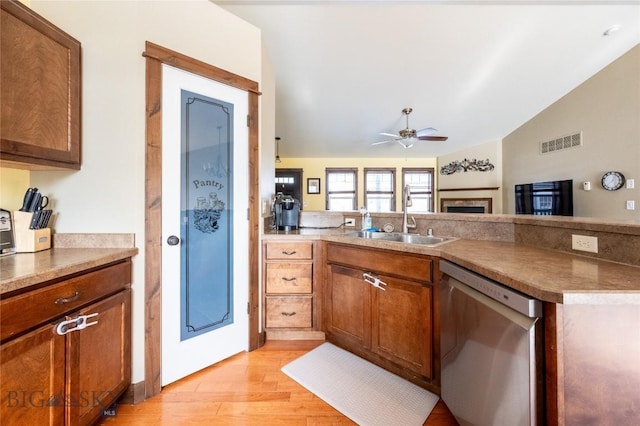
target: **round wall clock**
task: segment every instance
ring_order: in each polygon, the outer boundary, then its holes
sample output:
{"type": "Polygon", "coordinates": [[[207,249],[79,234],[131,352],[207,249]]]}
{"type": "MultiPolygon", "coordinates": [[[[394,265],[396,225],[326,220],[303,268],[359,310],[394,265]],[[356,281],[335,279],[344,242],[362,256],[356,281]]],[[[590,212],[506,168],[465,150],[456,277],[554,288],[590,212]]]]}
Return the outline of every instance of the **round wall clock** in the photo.
{"type": "Polygon", "coordinates": [[[609,171],[604,174],[602,178],[602,186],[604,189],[612,191],[620,189],[625,183],[625,178],[623,174],[619,172],[615,171],[609,171]]]}

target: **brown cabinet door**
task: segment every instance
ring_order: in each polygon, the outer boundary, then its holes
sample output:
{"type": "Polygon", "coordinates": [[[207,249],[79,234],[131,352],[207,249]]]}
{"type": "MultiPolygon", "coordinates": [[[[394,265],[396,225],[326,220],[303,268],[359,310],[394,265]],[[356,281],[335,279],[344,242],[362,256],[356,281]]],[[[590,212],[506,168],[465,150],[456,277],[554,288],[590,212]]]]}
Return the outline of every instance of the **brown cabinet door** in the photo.
{"type": "Polygon", "coordinates": [[[0,422],[3,426],[18,425],[60,425],[64,423],[65,395],[65,388],[64,384],[65,376],[64,366],[65,346],[65,337],[53,333],[53,325],[48,324],[0,346],[0,422]]]}
{"type": "Polygon", "coordinates": [[[372,287],[372,350],[379,355],[428,379],[432,379],[432,314],[431,310],[432,288],[413,282],[385,276],[376,276],[387,284],[383,290],[372,287]]]}
{"type": "Polygon", "coordinates": [[[0,106],[1,117],[0,136],[0,149],[3,163],[7,161],[34,169],[60,168],[67,169],[80,169],[81,150],[80,146],[81,46],[79,42],[19,2],[0,1],[2,59],[1,63],[0,106]]]}
{"type": "Polygon", "coordinates": [[[103,410],[108,409],[114,401],[127,387],[130,381],[131,371],[130,348],[130,290],[127,289],[82,310],[78,314],[87,316],[86,323],[90,325],[83,329],[67,334],[68,341],[67,372],[69,378],[68,399],[78,403],[70,404],[67,419],[69,425],[84,425],[93,423],[99,418],[103,410]]]}
{"type": "Polygon", "coordinates": [[[347,345],[351,344],[363,348],[370,348],[371,340],[371,314],[370,285],[363,280],[363,271],[336,265],[329,265],[329,272],[326,291],[326,316],[327,333],[341,343],[347,345]]]}

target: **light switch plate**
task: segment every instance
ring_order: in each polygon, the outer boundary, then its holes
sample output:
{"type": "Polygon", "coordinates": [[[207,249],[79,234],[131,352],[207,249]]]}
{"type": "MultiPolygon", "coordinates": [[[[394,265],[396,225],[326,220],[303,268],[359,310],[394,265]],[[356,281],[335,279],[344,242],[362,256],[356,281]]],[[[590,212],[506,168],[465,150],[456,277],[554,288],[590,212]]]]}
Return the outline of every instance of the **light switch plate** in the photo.
{"type": "Polygon", "coordinates": [[[629,189],[634,189],[635,185],[634,179],[627,179],[626,182],[626,188],[629,189]]]}
{"type": "Polygon", "coordinates": [[[626,209],[629,210],[635,210],[635,201],[633,200],[627,200],[626,203],[626,209]]]}

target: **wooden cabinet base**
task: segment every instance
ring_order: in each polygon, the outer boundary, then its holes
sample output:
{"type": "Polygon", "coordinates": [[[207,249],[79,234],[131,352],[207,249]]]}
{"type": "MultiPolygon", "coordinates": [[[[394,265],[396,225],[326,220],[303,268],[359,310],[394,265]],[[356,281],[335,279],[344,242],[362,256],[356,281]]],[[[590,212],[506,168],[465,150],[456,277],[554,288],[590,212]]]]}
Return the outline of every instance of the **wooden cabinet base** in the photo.
{"type": "Polygon", "coordinates": [[[3,426],[24,425],[93,425],[129,386],[131,375],[131,262],[127,259],[83,274],[72,276],[32,290],[26,289],[23,293],[0,299],[2,331],[0,350],[0,421],[3,426]]]}
{"type": "Polygon", "coordinates": [[[328,341],[333,343],[435,393],[439,393],[439,376],[434,358],[438,350],[433,322],[434,300],[432,278],[433,259],[429,257],[331,243],[327,245],[323,310],[324,326],[328,341]]]}

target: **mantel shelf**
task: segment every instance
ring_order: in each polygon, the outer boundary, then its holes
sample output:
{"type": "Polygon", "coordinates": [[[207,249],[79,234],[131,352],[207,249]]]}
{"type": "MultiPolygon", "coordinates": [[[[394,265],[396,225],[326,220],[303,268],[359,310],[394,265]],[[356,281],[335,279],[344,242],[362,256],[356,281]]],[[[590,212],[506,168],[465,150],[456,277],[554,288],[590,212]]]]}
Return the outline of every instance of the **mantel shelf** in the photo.
{"type": "Polygon", "coordinates": [[[439,192],[450,191],[472,191],[491,190],[498,190],[501,188],[499,187],[472,187],[474,188],[468,187],[470,188],[442,188],[438,189],[439,192]]]}

